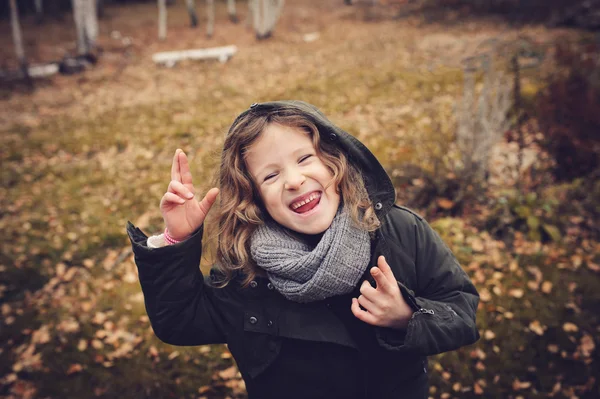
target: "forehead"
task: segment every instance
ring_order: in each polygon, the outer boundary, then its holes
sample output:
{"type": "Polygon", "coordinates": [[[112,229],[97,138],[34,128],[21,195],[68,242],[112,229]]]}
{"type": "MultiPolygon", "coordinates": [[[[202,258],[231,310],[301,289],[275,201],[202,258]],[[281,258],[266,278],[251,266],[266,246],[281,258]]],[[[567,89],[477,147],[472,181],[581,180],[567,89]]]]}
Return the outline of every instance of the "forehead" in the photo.
{"type": "Polygon", "coordinates": [[[300,128],[275,124],[269,124],[260,135],[246,150],[244,156],[248,167],[251,173],[263,165],[267,165],[271,163],[275,163],[287,156],[293,155],[296,152],[308,148],[314,148],[312,140],[308,132],[300,128]]]}

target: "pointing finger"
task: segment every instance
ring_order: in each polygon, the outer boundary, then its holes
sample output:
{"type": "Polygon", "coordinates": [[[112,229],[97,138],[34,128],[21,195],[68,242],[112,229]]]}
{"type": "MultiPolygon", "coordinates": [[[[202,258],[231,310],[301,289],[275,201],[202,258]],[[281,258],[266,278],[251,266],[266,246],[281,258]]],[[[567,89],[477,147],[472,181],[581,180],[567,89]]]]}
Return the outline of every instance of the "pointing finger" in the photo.
{"type": "Polygon", "coordinates": [[[377,267],[373,267],[370,271],[371,274],[375,280],[377,285],[377,289],[380,290],[384,291],[388,291],[390,287],[390,284],[388,280],[381,269],[377,267]]]}
{"type": "Polygon", "coordinates": [[[378,266],[379,268],[383,273],[388,281],[388,282],[396,284],[396,278],[393,273],[387,261],[384,256],[379,256],[378,261],[378,266]]]}
{"type": "Polygon", "coordinates": [[[183,152],[182,151],[181,149],[177,149],[174,156],[172,164],[171,173],[171,180],[182,182],[180,171],[179,160],[179,152],[183,152]]]}

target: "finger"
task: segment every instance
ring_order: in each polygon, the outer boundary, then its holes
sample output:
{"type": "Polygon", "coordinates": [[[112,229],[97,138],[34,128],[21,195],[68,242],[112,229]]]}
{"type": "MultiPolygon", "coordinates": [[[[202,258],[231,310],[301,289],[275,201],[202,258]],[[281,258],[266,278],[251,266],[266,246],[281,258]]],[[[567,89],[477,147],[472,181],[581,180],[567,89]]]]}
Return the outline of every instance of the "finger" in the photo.
{"type": "Polygon", "coordinates": [[[188,158],[184,152],[180,152],[179,157],[179,169],[181,180],[181,182],[185,185],[193,185],[192,179],[192,175],[190,169],[188,158]]]}
{"type": "Polygon", "coordinates": [[[174,156],[172,164],[171,173],[171,178],[172,182],[173,180],[181,182],[182,181],[180,171],[179,160],[179,153],[183,151],[181,149],[177,149],[174,156]]]}
{"type": "Polygon", "coordinates": [[[378,259],[378,266],[381,270],[387,279],[390,283],[396,284],[396,278],[394,275],[392,270],[384,256],[380,256],[378,259]]]}
{"type": "Polygon", "coordinates": [[[170,192],[174,193],[180,196],[181,198],[186,199],[192,199],[194,196],[193,192],[191,191],[180,182],[175,180],[172,180],[169,185],[167,191],[170,192]]]}
{"type": "Polygon", "coordinates": [[[355,317],[356,317],[360,320],[369,324],[374,324],[375,322],[374,316],[372,315],[368,312],[364,310],[360,309],[360,306],[358,301],[356,298],[352,298],[352,301],[351,310],[355,317]]]}
{"type": "Polygon", "coordinates": [[[390,288],[390,284],[388,280],[381,269],[377,267],[374,267],[370,269],[371,276],[372,275],[376,282],[377,288],[377,290],[388,292],[390,288]]]}
{"type": "Polygon", "coordinates": [[[360,295],[358,298],[358,302],[365,310],[370,312],[372,313],[376,308],[373,302],[368,299],[363,295],[360,295]]]}
{"type": "Polygon", "coordinates": [[[375,300],[379,294],[375,288],[373,288],[369,282],[365,280],[361,285],[360,289],[360,293],[366,297],[368,299],[372,301],[376,301],[375,300]]]}
{"type": "Polygon", "coordinates": [[[205,196],[201,201],[199,205],[202,211],[205,215],[207,215],[214,203],[219,193],[219,189],[217,188],[213,188],[209,190],[205,196]]]}
{"type": "Polygon", "coordinates": [[[185,200],[177,195],[177,194],[170,192],[166,192],[163,196],[161,200],[161,207],[167,205],[173,205],[173,204],[177,205],[181,205],[185,203],[185,200]]]}

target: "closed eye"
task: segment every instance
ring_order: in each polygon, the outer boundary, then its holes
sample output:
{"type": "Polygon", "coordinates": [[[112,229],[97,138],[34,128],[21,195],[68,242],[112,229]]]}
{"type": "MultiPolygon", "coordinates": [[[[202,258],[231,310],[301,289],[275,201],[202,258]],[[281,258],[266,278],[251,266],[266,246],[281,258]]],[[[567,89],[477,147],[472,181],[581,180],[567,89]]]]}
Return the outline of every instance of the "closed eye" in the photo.
{"type": "Polygon", "coordinates": [[[264,178],[264,180],[265,182],[277,176],[277,173],[272,173],[268,175],[264,178]]]}
{"type": "Polygon", "coordinates": [[[304,156],[299,159],[299,163],[301,163],[313,156],[312,154],[309,154],[304,156]]]}

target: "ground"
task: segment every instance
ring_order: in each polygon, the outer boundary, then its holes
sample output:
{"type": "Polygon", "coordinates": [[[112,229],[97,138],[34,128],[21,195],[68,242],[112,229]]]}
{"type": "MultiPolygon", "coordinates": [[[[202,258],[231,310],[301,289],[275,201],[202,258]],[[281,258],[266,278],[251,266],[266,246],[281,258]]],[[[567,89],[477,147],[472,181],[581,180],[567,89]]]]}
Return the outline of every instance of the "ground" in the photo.
{"type": "MultiPolygon", "coordinates": [[[[214,38],[205,38],[203,27],[191,30],[182,3],[169,9],[168,39],[158,41],[155,4],[108,7],[107,18],[100,22],[100,56],[98,65],[82,74],[36,81],[33,91],[21,84],[5,83],[0,88],[0,158],[2,162],[1,225],[5,236],[0,257],[0,296],[2,303],[0,366],[1,395],[12,397],[155,397],[171,391],[173,397],[244,397],[243,384],[225,347],[174,348],[158,342],[150,329],[124,229],[128,219],[150,234],[163,227],[157,205],[168,184],[170,159],[176,148],[183,148],[191,159],[195,183],[200,191],[210,188],[225,130],[237,114],[255,102],[277,99],[301,99],[318,105],[332,120],[365,142],[392,174],[421,153],[409,144],[434,126],[451,124],[453,109],[460,100],[463,60],[488,48],[490,38],[508,42],[525,35],[543,44],[559,37],[576,37],[581,32],[547,29],[542,26],[513,26],[499,18],[471,18],[458,11],[433,24],[418,15],[403,19],[390,18],[394,10],[386,5],[369,15],[366,9],[343,6],[342,0],[287,2],[272,38],[258,42],[245,25],[246,3],[238,5],[242,22],[236,25],[227,21],[225,7],[219,2],[214,38]],[[183,62],[170,69],[154,65],[150,57],[154,52],[228,45],[238,45],[239,52],[228,62],[183,62]],[[319,32],[316,41],[304,41],[304,35],[319,32]]],[[[592,397],[599,390],[594,376],[598,369],[598,317],[592,310],[598,305],[598,243],[592,240],[571,241],[565,232],[565,245],[535,243],[519,235],[506,250],[506,244],[464,220],[447,218],[431,221],[456,253],[483,294],[477,322],[483,337],[477,345],[432,359],[432,397],[592,397]]],[[[27,55],[32,63],[50,62],[75,51],[74,32],[70,16],[36,25],[31,17],[22,19],[27,55]]],[[[8,21],[0,22],[0,55],[5,69],[15,68],[8,21]]],[[[539,71],[528,71],[524,83],[536,87],[539,71]]]]}

